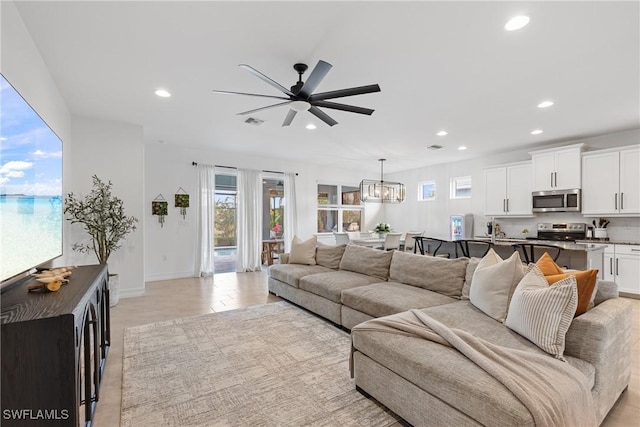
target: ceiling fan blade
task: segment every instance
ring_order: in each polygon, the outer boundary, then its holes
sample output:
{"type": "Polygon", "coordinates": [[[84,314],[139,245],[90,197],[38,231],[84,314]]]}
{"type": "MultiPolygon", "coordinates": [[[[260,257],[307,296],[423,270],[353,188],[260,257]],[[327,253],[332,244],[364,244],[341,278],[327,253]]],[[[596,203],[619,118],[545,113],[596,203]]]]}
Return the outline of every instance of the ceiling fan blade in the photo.
{"type": "Polygon", "coordinates": [[[314,68],[304,84],[302,88],[298,94],[299,95],[305,98],[308,98],[326,76],[333,66],[325,61],[319,60],[317,64],[314,68]]]}
{"type": "Polygon", "coordinates": [[[238,115],[246,115],[272,108],[289,104],[293,101],[288,101],[284,102],[267,106],[239,113],[236,114],[238,115]]]}
{"type": "Polygon", "coordinates": [[[297,113],[297,111],[292,109],[290,109],[282,125],[283,126],[289,126],[293,120],[297,113]]]}
{"type": "Polygon", "coordinates": [[[330,126],[334,126],[335,125],[339,123],[336,121],[328,115],[320,110],[320,109],[312,105],[308,111],[330,126]]]}
{"type": "Polygon", "coordinates": [[[250,66],[245,64],[240,64],[239,66],[262,80],[268,84],[289,96],[294,96],[294,94],[288,89],[271,79],[257,70],[250,66]]]}
{"type": "Polygon", "coordinates": [[[327,101],[316,101],[311,104],[320,107],[329,108],[339,110],[367,115],[371,115],[374,111],[373,109],[366,108],[344,104],[327,101]]]}
{"type": "Polygon", "coordinates": [[[259,94],[247,93],[241,92],[227,91],[217,90],[213,90],[214,93],[221,94],[246,95],[245,96],[261,97],[277,99],[282,99],[287,100],[290,98],[280,96],[276,96],[259,94]]]}
{"type": "Polygon", "coordinates": [[[357,95],[371,93],[376,92],[380,92],[381,90],[378,84],[373,84],[375,85],[370,85],[350,88],[315,94],[309,97],[309,101],[316,101],[336,98],[357,95]]]}

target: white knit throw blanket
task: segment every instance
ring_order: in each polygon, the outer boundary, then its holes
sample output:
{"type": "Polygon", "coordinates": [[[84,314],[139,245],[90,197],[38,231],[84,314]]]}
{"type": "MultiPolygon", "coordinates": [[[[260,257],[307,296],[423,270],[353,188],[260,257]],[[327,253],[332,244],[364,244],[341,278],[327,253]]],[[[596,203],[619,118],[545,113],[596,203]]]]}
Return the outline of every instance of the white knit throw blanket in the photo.
{"type": "Polygon", "coordinates": [[[514,395],[530,412],[537,427],[556,427],[565,426],[586,427],[597,426],[594,403],[585,376],[572,366],[553,357],[500,346],[474,336],[462,330],[449,328],[421,311],[411,310],[417,319],[416,323],[383,318],[371,320],[364,325],[358,325],[353,329],[387,332],[410,336],[419,337],[454,348],[509,389],[514,395]]]}

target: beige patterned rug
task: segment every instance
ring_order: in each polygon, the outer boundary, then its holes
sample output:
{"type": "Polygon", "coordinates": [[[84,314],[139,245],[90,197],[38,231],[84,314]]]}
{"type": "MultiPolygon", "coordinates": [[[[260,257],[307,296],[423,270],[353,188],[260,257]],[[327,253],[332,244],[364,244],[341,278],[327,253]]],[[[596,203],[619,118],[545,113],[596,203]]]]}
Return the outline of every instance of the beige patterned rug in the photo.
{"type": "Polygon", "coordinates": [[[397,421],[393,415],[355,390],[354,382],[349,377],[348,360],[350,348],[350,335],[323,320],[284,301],[254,307],[163,322],[127,329],[124,335],[124,349],[121,426],[391,426],[397,421]]]}

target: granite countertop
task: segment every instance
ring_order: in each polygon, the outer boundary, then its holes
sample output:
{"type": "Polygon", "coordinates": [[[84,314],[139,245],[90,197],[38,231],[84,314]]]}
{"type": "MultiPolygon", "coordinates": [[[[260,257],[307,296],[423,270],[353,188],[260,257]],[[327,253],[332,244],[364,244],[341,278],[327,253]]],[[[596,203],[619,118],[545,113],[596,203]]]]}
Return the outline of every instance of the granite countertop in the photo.
{"type": "Polygon", "coordinates": [[[640,242],[636,241],[611,240],[599,239],[584,239],[586,240],[580,240],[575,242],[578,243],[592,243],[608,245],[608,244],[627,245],[640,245],[640,242]]]}
{"type": "MultiPolygon", "coordinates": [[[[583,251],[588,252],[593,251],[602,250],[606,247],[606,243],[601,243],[599,242],[595,243],[590,241],[572,242],[568,242],[545,240],[524,239],[518,238],[498,238],[494,244],[497,246],[510,246],[517,243],[546,244],[560,247],[565,250],[583,251]]],[[[476,240],[482,240],[487,241],[492,240],[488,237],[476,237],[476,240]]]]}

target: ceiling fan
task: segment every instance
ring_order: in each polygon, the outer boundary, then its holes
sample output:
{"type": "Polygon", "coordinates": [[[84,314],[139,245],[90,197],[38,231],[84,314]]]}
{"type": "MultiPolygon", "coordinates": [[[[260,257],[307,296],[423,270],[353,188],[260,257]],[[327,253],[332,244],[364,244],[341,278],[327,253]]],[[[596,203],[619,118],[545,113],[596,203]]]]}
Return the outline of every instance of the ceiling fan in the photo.
{"type": "Polygon", "coordinates": [[[243,64],[239,66],[278,90],[287,96],[277,96],[238,92],[216,90],[212,92],[222,94],[232,94],[286,100],[279,103],[239,113],[239,115],[246,115],[271,108],[289,105],[290,109],[281,126],[289,126],[298,112],[308,111],[330,126],[339,123],[317,107],[333,109],[362,114],[371,115],[375,110],[345,104],[328,101],[330,99],[377,92],[381,90],[378,84],[350,88],[313,94],[313,92],[325,77],[332,67],[332,65],[320,59],[305,82],[302,81],[302,76],[308,68],[307,64],[297,63],[292,67],[298,74],[298,81],[290,90],[248,65],[243,64]]]}

